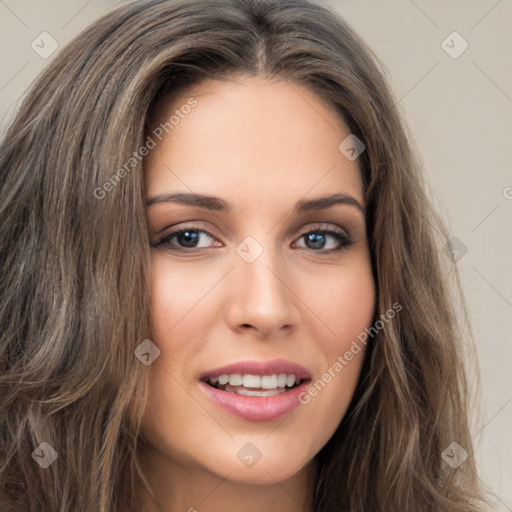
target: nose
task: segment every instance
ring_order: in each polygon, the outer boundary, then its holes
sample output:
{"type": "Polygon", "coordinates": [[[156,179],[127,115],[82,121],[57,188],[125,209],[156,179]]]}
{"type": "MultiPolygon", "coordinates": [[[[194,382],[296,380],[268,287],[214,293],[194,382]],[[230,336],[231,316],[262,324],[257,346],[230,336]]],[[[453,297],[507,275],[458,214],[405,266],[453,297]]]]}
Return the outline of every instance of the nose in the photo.
{"type": "Polygon", "coordinates": [[[294,293],[292,279],[285,263],[276,252],[266,248],[256,260],[249,263],[237,254],[234,255],[235,261],[235,268],[230,273],[231,285],[230,301],[227,320],[231,329],[241,333],[251,331],[261,339],[276,339],[287,335],[297,327],[299,319],[299,311],[297,307],[297,297],[294,293]]]}

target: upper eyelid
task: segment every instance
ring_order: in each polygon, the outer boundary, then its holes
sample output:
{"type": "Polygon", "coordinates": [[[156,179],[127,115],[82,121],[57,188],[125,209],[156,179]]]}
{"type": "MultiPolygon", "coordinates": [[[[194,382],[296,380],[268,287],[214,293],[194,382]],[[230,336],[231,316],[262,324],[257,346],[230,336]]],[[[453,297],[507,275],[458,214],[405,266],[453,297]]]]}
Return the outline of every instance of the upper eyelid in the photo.
{"type": "MultiPolygon", "coordinates": [[[[192,220],[191,223],[184,223],[173,226],[162,231],[155,243],[164,238],[175,236],[177,231],[178,232],[186,230],[202,232],[209,236],[209,237],[218,241],[218,237],[207,228],[201,227],[201,223],[194,225],[192,220]]],[[[298,238],[299,238],[312,231],[321,231],[330,229],[334,229],[339,232],[343,233],[347,236],[351,236],[347,229],[340,226],[334,226],[332,223],[318,222],[316,223],[311,223],[309,228],[307,224],[298,228],[298,238]]]]}

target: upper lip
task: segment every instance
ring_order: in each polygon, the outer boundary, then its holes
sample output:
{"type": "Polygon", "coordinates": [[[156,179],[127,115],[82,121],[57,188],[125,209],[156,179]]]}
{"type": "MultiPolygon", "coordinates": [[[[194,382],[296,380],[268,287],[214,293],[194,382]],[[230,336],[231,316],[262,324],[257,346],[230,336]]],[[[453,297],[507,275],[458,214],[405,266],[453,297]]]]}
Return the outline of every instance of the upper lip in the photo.
{"type": "Polygon", "coordinates": [[[199,380],[203,380],[209,378],[214,378],[221,375],[240,374],[246,375],[247,374],[264,376],[263,375],[283,374],[294,375],[302,380],[306,380],[311,379],[311,373],[304,367],[296,363],[287,360],[279,359],[266,361],[242,361],[234,363],[204,372],[200,375],[199,380]]]}

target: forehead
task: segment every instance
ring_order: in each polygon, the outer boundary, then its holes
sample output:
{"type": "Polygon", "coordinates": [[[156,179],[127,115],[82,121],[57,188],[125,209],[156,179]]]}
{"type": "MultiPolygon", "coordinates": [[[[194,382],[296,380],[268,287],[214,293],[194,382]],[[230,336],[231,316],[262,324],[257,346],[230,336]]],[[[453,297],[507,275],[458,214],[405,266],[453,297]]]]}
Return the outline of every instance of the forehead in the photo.
{"type": "Polygon", "coordinates": [[[350,133],[341,116],[321,98],[307,88],[296,83],[258,78],[246,78],[235,81],[224,82],[216,81],[204,82],[157,105],[152,121],[152,130],[165,126],[155,147],[147,157],[145,166],[148,195],[178,188],[183,191],[225,196],[233,203],[264,197],[303,196],[310,191],[312,195],[341,191],[355,196],[363,203],[363,192],[358,163],[347,159],[337,147],[350,133]],[[230,191],[237,193],[230,197],[230,191]]]}

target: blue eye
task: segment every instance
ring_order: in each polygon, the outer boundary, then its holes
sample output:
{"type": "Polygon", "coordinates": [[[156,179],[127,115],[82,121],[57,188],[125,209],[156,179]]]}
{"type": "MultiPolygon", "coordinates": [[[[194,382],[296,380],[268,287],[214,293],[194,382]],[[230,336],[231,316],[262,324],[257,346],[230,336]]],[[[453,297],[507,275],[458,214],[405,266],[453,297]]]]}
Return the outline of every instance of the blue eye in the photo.
{"type": "Polygon", "coordinates": [[[168,248],[180,250],[180,248],[189,249],[193,249],[204,246],[198,245],[201,238],[200,234],[206,235],[206,238],[214,240],[212,236],[204,230],[184,227],[186,228],[181,228],[164,235],[154,246],[164,246],[168,248]],[[173,244],[172,242],[175,238],[179,245],[173,244]]]}
{"type": "Polygon", "coordinates": [[[353,241],[350,236],[343,232],[331,228],[312,230],[300,236],[299,240],[305,239],[306,248],[315,249],[319,249],[323,252],[332,252],[342,250],[342,249],[353,245],[353,241]],[[335,247],[325,248],[325,246],[329,238],[335,239],[335,247]]]}
{"type": "MultiPolygon", "coordinates": [[[[207,245],[209,241],[216,242],[215,238],[211,235],[207,231],[190,226],[177,229],[163,236],[152,245],[155,247],[161,247],[175,251],[193,252],[194,249],[207,248],[215,246],[213,245],[207,245]]],[[[342,250],[353,245],[353,240],[348,234],[340,230],[330,228],[314,229],[304,233],[297,240],[304,240],[306,245],[304,248],[317,252],[328,253],[342,250]],[[325,247],[328,243],[329,239],[334,240],[330,245],[334,245],[334,247],[325,247]]],[[[297,247],[297,241],[293,244],[297,247]]]]}

